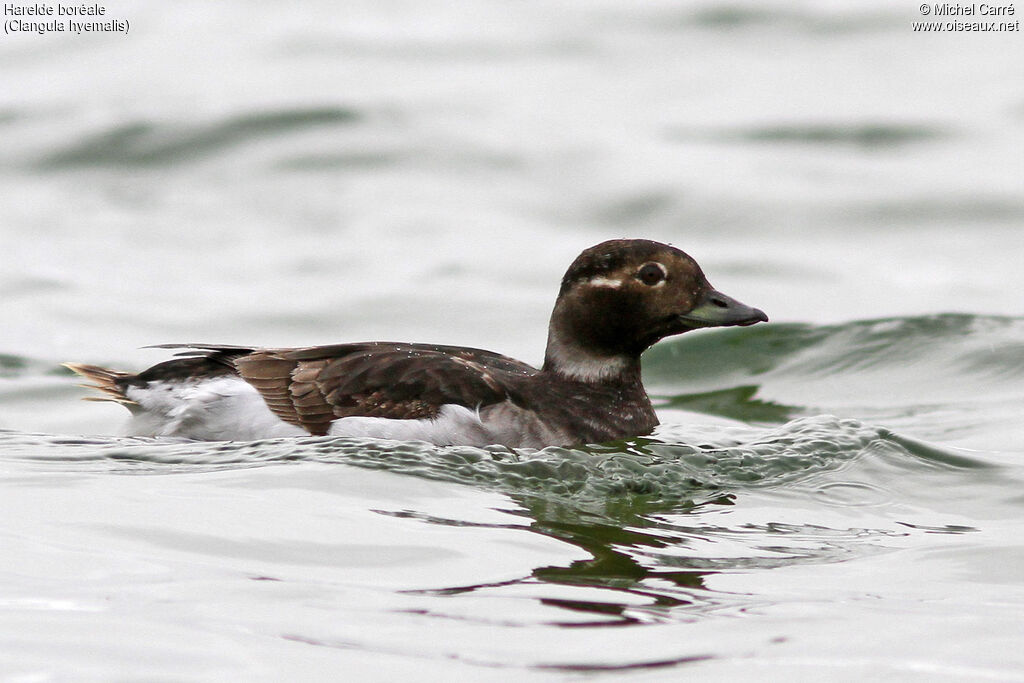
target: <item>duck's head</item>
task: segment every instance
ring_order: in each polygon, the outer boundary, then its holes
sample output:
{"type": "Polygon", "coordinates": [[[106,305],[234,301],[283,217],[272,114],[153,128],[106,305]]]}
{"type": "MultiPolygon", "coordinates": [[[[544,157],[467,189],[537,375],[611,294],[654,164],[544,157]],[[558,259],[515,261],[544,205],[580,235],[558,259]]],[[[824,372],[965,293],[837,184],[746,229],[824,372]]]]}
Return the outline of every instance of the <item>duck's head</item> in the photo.
{"type": "Polygon", "coordinates": [[[544,368],[577,379],[596,379],[618,373],[647,348],[665,337],[704,327],[751,325],[769,320],[761,310],[747,306],[714,289],[694,259],[672,246],[648,240],[610,240],[587,249],[578,256],[564,276],[551,320],[544,368]]]}

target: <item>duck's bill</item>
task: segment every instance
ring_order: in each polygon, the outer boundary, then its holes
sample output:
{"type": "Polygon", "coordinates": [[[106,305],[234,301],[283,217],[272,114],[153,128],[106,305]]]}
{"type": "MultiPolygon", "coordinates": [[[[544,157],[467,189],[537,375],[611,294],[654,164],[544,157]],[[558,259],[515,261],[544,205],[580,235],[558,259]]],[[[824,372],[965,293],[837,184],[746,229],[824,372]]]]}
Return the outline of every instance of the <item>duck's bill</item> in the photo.
{"type": "Polygon", "coordinates": [[[711,289],[704,293],[696,306],[688,312],[680,316],[680,320],[692,328],[723,326],[747,326],[768,321],[768,317],[763,311],[746,305],[718,291],[711,289]]]}

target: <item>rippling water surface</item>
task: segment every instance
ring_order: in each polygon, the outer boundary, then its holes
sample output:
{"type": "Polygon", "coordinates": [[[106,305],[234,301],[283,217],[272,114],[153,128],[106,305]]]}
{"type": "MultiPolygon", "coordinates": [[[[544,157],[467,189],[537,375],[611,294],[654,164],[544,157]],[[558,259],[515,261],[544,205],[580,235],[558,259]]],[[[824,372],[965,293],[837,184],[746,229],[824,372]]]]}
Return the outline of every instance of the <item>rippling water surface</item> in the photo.
{"type": "Polygon", "coordinates": [[[16,680],[393,680],[634,678],[638,680],[1024,680],[1024,466],[1023,167],[1024,113],[1020,35],[913,34],[917,4],[614,2],[433,3],[400,1],[255,7],[245,3],[109,2],[108,13],[132,20],[129,35],[9,36],[0,41],[0,240],[0,677],[16,680]],[[581,248],[618,235],[668,240],[695,255],[718,288],[768,312],[774,322],[750,328],[697,332],[659,344],[645,355],[645,380],[664,424],[653,435],[589,447],[517,451],[336,438],[207,443],[114,437],[126,415],[118,405],[85,403],[61,360],[140,369],[165,357],[141,345],[184,341],[285,345],[385,338],[474,345],[538,362],[558,278],[581,248]]]}

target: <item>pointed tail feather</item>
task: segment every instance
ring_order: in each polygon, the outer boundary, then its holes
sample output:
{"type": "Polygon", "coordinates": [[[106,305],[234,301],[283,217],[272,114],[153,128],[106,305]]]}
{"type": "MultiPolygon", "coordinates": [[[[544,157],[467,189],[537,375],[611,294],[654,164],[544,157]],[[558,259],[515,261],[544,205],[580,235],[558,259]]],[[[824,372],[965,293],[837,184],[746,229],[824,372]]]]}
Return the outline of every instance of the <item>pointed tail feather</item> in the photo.
{"type": "Polygon", "coordinates": [[[131,376],[130,374],[88,364],[70,363],[61,364],[90,382],[77,384],[78,386],[102,392],[106,396],[87,396],[82,400],[97,401],[107,401],[116,402],[126,406],[137,406],[138,404],[127,397],[124,393],[119,380],[131,376]]]}

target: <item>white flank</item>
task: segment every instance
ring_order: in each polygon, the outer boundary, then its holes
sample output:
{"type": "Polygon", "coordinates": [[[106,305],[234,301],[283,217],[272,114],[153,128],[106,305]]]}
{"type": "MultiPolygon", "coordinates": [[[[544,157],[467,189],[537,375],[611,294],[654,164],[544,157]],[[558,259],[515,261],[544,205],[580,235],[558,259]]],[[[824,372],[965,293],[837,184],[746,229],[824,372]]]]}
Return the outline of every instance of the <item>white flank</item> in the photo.
{"type": "Polygon", "coordinates": [[[332,424],[329,433],[335,436],[366,437],[399,440],[415,440],[424,441],[438,445],[488,445],[495,442],[489,432],[484,426],[478,413],[463,406],[452,404],[443,405],[437,417],[432,419],[397,419],[373,417],[347,417],[336,420],[332,424]]]}
{"type": "Polygon", "coordinates": [[[209,379],[183,382],[151,382],[145,388],[131,387],[124,392],[144,410],[134,414],[128,426],[129,434],[141,436],[165,436],[204,440],[239,440],[308,435],[305,430],[285,422],[272,413],[256,389],[239,377],[217,377],[209,379]]]}
{"type": "MultiPolygon", "coordinates": [[[[152,382],[144,388],[130,387],[125,393],[143,409],[131,418],[127,430],[130,435],[173,437],[201,440],[249,440],[295,436],[308,436],[308,432],[277,417],[268,407],[256,389],[242,379],[235,377],[219,377],[210,379],[184,382],[152,382]]],[[[442,407],[435,419],[394,419],[374,417],[348,417],[333,421],[329,435],[425,441],[439,445],[467,444],[484,445],[494,443],[494,438],[483,424],[478,413],[463,406],[451,404],[442,407]]]]}

